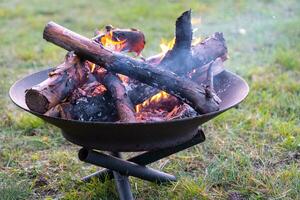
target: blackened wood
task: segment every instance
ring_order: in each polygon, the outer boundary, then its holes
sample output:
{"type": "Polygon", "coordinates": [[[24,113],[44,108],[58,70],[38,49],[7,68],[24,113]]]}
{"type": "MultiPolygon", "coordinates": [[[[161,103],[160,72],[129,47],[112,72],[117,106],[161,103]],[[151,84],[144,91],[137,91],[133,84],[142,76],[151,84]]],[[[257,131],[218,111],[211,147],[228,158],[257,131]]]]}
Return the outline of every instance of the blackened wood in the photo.
{"type": "Polygon", "coordinates": [[[131,89],[127,91],[133,105],[137,105],[143,103],[143,102],[159,92],[160,92],[160,90],[154,87],[152,87],[146,84],[142,83],[133,83],[130,85],[131,89]]]}
{"type": "Polygon", "coordinates": [[[173,48],[167,52],[160,63],[161,68],[169,69],[175,73],[178,74],[185,74],[185,69],[189,66],[193,65],[195,64],[190,61],[192,61],[191,56],[192,31],[191,19],[191,10],[185,12],[176,20],[175,37],[175,42],[173,48]]]}
{"type": "Polygon", "coordinates": [[[105,86],[111,94],[113,100],[117,109],[120,122],[133,122],[137,121],[135,119],[134,108],[132,104],[120,79],[114,74],[110,72],[108,72],[105,76],[103,80],[103,82],[105,86]]]}
{"type": "Polygon", "coordinates": [[[45,115],[52,117],[60,117],[60,118],[69,120],[92,121],[113,122],[118,120],[116,110],[111,97],[112,96],[107,93],[101,95],[88,97],[81,97],[77,99],[73,102],[67,102],[59,104],[47,111],[45,115]]]}
{"type": "Polygon", "coordinates": [[[43,36],[46,40],[55,44],[69,51],[74,51],[77,55],[103,67],[110,71],[117,73],[123,74],[139,81],[160,89],[165,91],[179,98],[183,101],[192,106],[197,112],[201,114],[215,111],[219,109],[219,104],[211,98],[207,98],[204,88],[187,79],[182,78],[172,72],[151,66],[144,62],[119,53],[113,52],[106,49],[95,42],[89,39],[71,31],[53,22],[49,22],[45,27],[43,36]]]}
{"type": "Polygon", "coordinates": [[[72,110],[73,118],[73,119],[83,121],[95,121],[110,122],[117,121],[117,118],[118,119],[116,110],[110,94],[106,93],[105,94],[91,97],[84,97],[77,99],[72,110]]]}
{"type": "Polygon", "coordinates": [[[84,62],[79,59],[73,52],[69,52],[66,56],[64,63],[60,65],[53,71],[49,73],[49,78],[37,85],[26,91],[25,98],[26,103],[29,109],[39,113],[44,113],[54,106],[61,102],[73,92],[73,90],[83,84],[86,80],[88,72],[88,69],[84,66],[84,62]]]}

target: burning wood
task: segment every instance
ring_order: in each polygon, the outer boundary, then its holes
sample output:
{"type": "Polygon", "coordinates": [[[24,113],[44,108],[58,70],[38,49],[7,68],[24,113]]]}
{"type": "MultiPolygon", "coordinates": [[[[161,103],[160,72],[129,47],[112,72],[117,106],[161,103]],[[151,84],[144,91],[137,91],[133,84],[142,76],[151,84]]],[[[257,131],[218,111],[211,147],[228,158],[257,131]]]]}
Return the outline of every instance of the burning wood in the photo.
{"type": "Polygon", "coordinates": [[[191,11],[186,11],[176,20],[176,36],[171,44],[164,50],[165,52],[145,60],[140,60],[117,52],[134,52],[140,56],[145,44],[145,38],[143,33],[136,29],[122,29],[106,26],[103,32],[97,31],[97,35],[91,40],[73,32],[52,22],[48,23],[44,31],[44,39],[75,53],[78,57],[73,54],[74,62],[68,59],[51,74],[48,79],[26,92],[26,103],[30,109],[40,113],[44,113],[48,116],[87,121],[119,121],[124,122],[147,121],[162,121],[194,116],[218,110],[220,101],[213,89],[213,76],[219,73],[223,70],[222,62],[226,59],[227,51],[223,34],[217,33],[207,39],[193,46],[192,41],[191,11]],[[34,100],[38,98],[42,100],[34,100]]]}
{"type": "MultiPolygon", "coordinates": [[[[165,45],[163,51],[167,52],[150,58],[146,62],[158,65],[159,64],[164,68],[169,69],[181,76],[187,76],[195,71],[201,71],[202,66],[220,57],[226,60],[227,56],[227,48],[222,33],[216,33],[202,42],[197,42],[195,46],[192,46],[193,41],[192,40],[191,17],[191,11],[186,11],[177,19],[176,24],[176,37],[172,41],[165,45]]],[[[133,103],[137,104],[141,103],[155,94],[160,91],[156,89],[143,84],[139,84],[134,86],[133,85],[133,90],[128,92],[133,103]]]]}
{"type": "Polygon", "coordinates": [[[98,35],[94,38],[94,41],[98,42],[111,49],[115,51],[130,52],[135,52],[139,56],[141,52],[144,48],[146,42],[145,41],[145,37],[143,33],[139,30],[134,28],[128,29],[123,29],[115,28],[111,25],[107,25],[105,28],[105,32],[97,31],[96,34],[98,35]]]}

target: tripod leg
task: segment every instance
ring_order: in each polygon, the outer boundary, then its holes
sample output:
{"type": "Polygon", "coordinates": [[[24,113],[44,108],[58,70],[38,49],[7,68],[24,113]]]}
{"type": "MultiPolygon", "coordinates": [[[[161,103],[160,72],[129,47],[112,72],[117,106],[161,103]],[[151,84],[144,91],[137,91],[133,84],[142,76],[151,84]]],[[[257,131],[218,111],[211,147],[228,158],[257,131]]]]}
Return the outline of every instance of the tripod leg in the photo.
{"type": "MultiPolygon", "coordinates": [[[[129,180],[127,176],[124,176],[117,172],[113,171],[114,180],[116,185],[119,197],[120,200],[132,200],[134,199],[131,191],[129,180]]],[[[113,152],[112,155],[116,157],[121,158],[121,157],[120,153],[117,153],[113,152]]]]}

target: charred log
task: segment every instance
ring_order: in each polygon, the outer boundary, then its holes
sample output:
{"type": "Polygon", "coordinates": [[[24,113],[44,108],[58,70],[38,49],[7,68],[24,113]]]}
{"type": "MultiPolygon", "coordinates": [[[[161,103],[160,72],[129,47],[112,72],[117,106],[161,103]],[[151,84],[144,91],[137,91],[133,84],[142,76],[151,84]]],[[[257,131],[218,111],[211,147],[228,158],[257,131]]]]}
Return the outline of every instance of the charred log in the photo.
{"type": "Polygon", "coordinates": [[[212,98],[207,98],[204,88],[187,79],[182,78],[175,74],[169,71],[161,69],[158,67],[155,68],[142,61],[117,53],[110,51],[89,39],[73,32],[53,22],[49,22],[45,28],[43,36],[46,40],[55,44],[69,51],[73,51],[78,55],[94,63],[104,67],[108,70],[117,73],[123,74],[139,81],[158,88],[167,92],[179,98],[183,101],[192,106],[195,110],[201,114],[219,110],[219,103],[212,98]]]}
{"type": "Polygon", "coordinates": [[[73,104],[73,107],[71,112],[72,114],[72,118],[76,120],[87,121],[97,121],[110,122],[117,121],[118,119],[116,110],[110,94],[106,93],[105,94],[91,97],[83,97],[76,100],[75,104],[73,104]]]}
{"type": "Polygon", "coordinates": [[[173,48],[167,52],[160,63],[161,68],[169,69],[175,73],[178,74],[185,74],[184,71],[187,66],[190,66],[195,64],[190,61],[192,61],[191,56],[192,31],[191,19],[191,10],[184,12],[176,21],[175,38],[175,42],[173,48]]]}
{"type": "Polygon", "coordinates": [[[75,89],[81,85],[86,81],[88,70],[84,65],[84,62],[79,59],[74,53],[70,52],[66,55],[64,63],[60,65],[53,71],[49,73],[49,78],[37,85],[26,91],[25,98],[26,103],[29,109],[39,113],[44,113],[52,107],[56,105],[62,101],[72,93],[74,89],[75,89]]]}
{"type": "Polygon", "coordinates": [[[112,100],[111,95],[106,92],[105,94],[94,96],[83,96],[79,98],[72,102],[67,102],[59,104],[47,111],[45,115],[53,117],[59,117],[63,119],[71,120],[90,121],[97,121],[110,122],[117,121],[118,118],[115,107],[112,100]]]}

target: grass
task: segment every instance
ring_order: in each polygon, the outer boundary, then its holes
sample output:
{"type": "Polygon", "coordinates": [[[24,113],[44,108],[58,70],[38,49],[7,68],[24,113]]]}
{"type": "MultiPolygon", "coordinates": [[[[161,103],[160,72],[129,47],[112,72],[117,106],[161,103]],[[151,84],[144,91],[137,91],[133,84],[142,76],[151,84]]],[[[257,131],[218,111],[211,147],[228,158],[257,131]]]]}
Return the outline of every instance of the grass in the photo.
{"type": "Polygon", "coordinates": [[[224,199],[235,192],[249,199],[300,199],[300,77],[300,4],[297,0],[281,1],[270,0],[258,1],[191,1],[98,1],[40,1],[36,0],[20,1],[0,1],[0,128],[0,199],[117,199],[113,182],[100,183],[96,180],[88,184],[84,184],[77,180],[98,168],[79,162],[75,152],[80,148],[71,144],[62,137],[58,129],[16,108],[8,98],[9,87],[18,79],[32,72],[60,63],[66,51],[45,42],[42,38],[42,30],[47,21],[53,20],[80,33],[90,37],[95,29],[110,24],[121,27],[135,27],[143,30],[148,40],[144,55],[149,56],[159,51],[160,38],[172,38],[175,19],[180,13],[189,8],[193,8],[193,17],[202,23],[193,25],[200,29],[194,34],[203,37],[222,30],[227,40],[230,58],[226,63],[227,68],[244,77],[249,83],[251,91],[247,99],[236,109],[230,110],[203,127],[208,140],[202,144],[169,157],[152,166],[156,168],[163,166],[163,170],[179,176],[178,182],[168,186],[159,186],[132,178],[132,187],[135,197],[140,199],[224,199]]]}

